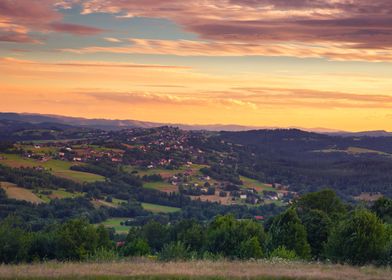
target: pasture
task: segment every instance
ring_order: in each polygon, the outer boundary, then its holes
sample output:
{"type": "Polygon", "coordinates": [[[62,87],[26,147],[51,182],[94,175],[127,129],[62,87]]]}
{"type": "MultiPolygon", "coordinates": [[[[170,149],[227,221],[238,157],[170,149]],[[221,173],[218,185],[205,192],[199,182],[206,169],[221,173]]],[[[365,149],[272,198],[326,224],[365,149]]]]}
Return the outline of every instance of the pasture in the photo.
{"type": "Polygon", "coordinates": [[[182,209],[175,207],[165,206],[156,204],[146,203],[141,203],[143,208],[148,211],[150,211],[154,213],[171,213],[180,211],[182,209]]]}
{"type": "Polygon", "coordinates": [[[6,182],[0,182],[0,187],[5,190],[7,197],[10,198],[18,200],[22,200],[37,204],[40,203],[44,202],[44,201],[31,191],[31,190],[19,187],[14,184],[6,182]]]}
{"type": "Polygon", "coordinates": [[[256,190],[257,192],[268,191],[276,191],[276,189],[272,187],[272,185],[260,182],[260,181],[246,177],[242,176],[240,176],[240,180],[243,182],[243,186],[246,188],[252,188],[256,190]]]}
{"type": "Polygon", "coordinates": [[[0,154],[0,163],[8,166],[16,168],[21,167],[41,167],[50,172],[54,175],[60,177],[72,180],[80,183],[87,182],[103,181],[104,177],[99,175],[85,172],[70,170],[70,167],[77,164],[72,162],[59,160],[55,160],[51,159],[47,161],[40,161],[23,157],[17,154],[0,154]]]}
{"type": "Polygon", "coordinates": [[[143,187],[151,189],[159,190],[160,191],[169,193],[178,191],[178,187],[167,182],[145,182],[144,184],[143,182],[143,187]]]}
{"type": "Polygon", "coordinates": [[[125,221],[129,219],[130,218],[123,217],[125,218],[112,218],[105,220],[107,221],[102,222],[102,225],[109,228],[114,228],[117,234],[126,234],[129,232],[130,226],[127,226],[123,224],[125,221]]]}
{"type": "Polygon", "coordinates": [[[70,192],[64,189],[58,189],[54,190],[48,189],[40,189],[36,195],[45,202],[49,202],[51,200],[55,199],[74,198],[81,197],[85,195],[85,193],[79,192],[70,192]],[[46,192],[51,192],[48,194],[46,194],[46,192]]]}

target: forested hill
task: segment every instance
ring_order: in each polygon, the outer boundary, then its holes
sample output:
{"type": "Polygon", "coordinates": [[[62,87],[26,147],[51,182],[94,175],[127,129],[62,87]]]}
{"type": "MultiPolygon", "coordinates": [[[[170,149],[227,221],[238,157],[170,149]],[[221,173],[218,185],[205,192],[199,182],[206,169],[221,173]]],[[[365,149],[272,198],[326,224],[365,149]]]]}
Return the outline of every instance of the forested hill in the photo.
{"type": "MultiPolygon", "coordinates": [[[[304,131],[296,129],[277,129],[275,130],[253,130],[241,132],[221,132],[221,137],[225,140],[244,145],[250,145],[260,151],[281,153],[282,152],[288,153],[305,152],[318,151],[322,150],[326,152],[331,152],[345,150],[350,147],[354,147],[372,150],[369,153],[381,152],[392,153],[392,137],[390,136],[379,137],[361,136],[354,136],[348,137],[328,135],[304,131]]],[[[364,153],[367,151],[361,151],[364,153]]]]}
{"type": "Polygon", "coordinates": [[[238,165],[242,173],[249,176],[254,175],[260,180],[277,183],[289,186],[292,191],[306,192],[329,187],[333,188],[341,195],[347,198],[359,195],[364,192],[371,193],[381,193],[392,196],[392,137],[351,137],[331,136],[292,129],[293,130],[263,130],[240,132],[220,132],[221,141],[232,144],[240,153],[238,165]]]}

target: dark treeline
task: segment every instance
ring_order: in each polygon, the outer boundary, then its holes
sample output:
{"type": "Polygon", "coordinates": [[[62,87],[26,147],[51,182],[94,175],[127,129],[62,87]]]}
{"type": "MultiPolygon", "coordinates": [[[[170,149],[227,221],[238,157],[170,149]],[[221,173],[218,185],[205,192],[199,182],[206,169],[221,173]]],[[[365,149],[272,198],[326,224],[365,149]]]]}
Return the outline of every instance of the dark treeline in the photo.
{"type": "Polygon", "coordinates": [[[354,208],[341,202],[331,189],[303,196],[284,212],[268,219],[264,224],[252,219],[237,219],[232,215],[219,215],[206,224],[192,219],[185,219],[172,223],[164,223],[152,220],[141,226],[133,226],[123,241],[119,242],[119,237],[101,226],[96,227],[83,220],[78,219],[59,224],[55,223],[39,231],[34,231],[12,215],[0,223],[0,262],[13,263],[55,259],[60,260],[78,260],[118,258],[124,257],[154,255],[161,260],[214,259],[224,258],[241,260],[267,258],[280,258],[294,260],[329,260],[333,262],[361,265],[365,264],[388,265],[392,264],[392,199],[382,198],[368,208],[360,207],[354,208]]]}

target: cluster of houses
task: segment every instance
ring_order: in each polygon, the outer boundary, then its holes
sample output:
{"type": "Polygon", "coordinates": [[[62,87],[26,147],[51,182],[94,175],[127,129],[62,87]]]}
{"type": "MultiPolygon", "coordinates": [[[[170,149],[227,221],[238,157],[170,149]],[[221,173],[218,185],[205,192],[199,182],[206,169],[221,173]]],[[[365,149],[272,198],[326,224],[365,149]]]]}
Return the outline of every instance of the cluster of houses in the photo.
{"type": "Polygon", "coordinates": [[[121,163],[123,158],[124,151],[119,149],[97,149],[86,144],[76,145],[74,146],[70,144],[58,143],[51,143],[47,144],[35,144],[32,149],[27,150],[23,150],[24,157],[28,158],[33,159],[40,162],[46,162],[52,159],[64,160],[68,161],[79,162],[87,162],[93,160],[97,161],[105,159],[110,161],[115,162],[121,163]],[[46,147],[54,147],[55,152],[44,152],[40,149],[46,147]]]}
{"type": "Polygon", "coordinates": [[[160,167],[165,167],[169,166],[175,162],[182,165],[187,164],[187,162],[191,160],[198,163],[203,163],[204,159],[204,152],[190,144],[195,135],[186,131],[171,127],[162,127],[160,128],[147,130],[131,129],[123,132],[126,136],[124,140],[123,146],[129,149],[144,153],[145,154],[155,154],[160,156],[151,160],[147,156],[145,160],[136,158],[131,160],[130,164],[145,167],[150,169],[160,167]]]}
{"type": "Polygon", "coordinates": [[[81,145],[73,148],[72,146],[62,147],[59,151],[58,156],[59,158],[76,162],[84,162],[93,161],[108,160],[112,162],[118,163],[122,163],[124,151],[117,149],[110,150],[112,149],[97,149],[88,145],[81,145]]]}

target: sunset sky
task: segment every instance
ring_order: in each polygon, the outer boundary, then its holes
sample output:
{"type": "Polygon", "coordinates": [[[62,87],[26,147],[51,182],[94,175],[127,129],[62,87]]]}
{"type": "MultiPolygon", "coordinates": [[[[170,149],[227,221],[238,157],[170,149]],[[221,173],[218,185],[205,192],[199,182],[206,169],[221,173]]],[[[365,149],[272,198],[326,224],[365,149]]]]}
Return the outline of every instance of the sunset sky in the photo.
{"type": "Polygon", "coordinates": [[[0,111],[54,114],[92,118],[129,119],[159,122],[199,124],[233,124],[282,127],[297,126],[309,128],[319,127],[357,131],[383,129],[392,131],[392,0],[386,0],[105,0],[0,0],[0,111]]]}

